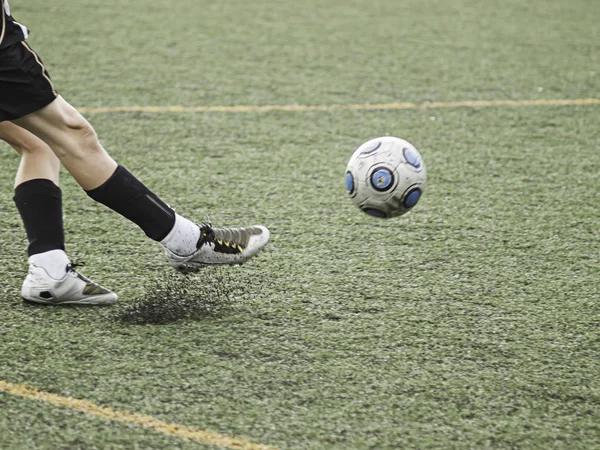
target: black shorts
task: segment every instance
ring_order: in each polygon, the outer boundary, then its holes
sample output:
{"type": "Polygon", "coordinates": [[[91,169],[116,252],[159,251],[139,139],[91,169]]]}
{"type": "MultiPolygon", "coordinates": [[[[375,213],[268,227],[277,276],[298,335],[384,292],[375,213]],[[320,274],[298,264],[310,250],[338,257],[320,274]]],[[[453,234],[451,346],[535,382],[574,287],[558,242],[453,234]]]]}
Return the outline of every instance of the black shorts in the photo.
{"type": "Polygon", "coordinates": [[[26,42],[22,41],[0,49],[0,122],[19,118],[38,110],[52,102],[58,95],[50,78],[40,58],[29,46],[26,42]]]}

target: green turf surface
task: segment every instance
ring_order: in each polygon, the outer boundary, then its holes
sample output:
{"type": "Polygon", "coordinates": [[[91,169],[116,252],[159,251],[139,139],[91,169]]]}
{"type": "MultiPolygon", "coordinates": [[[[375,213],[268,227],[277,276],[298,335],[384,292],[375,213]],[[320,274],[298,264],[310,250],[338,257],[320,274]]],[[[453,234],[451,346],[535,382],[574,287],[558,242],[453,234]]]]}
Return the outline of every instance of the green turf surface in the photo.
{"type": "MultiPolygon", "coordinates": [[[[62,183],[69,254],[88,263],[81,271],[120,294],[121,302],[112,308],[48,308],[22,304],[18,293],[26,270],[25,235],[12,202],[12,178],[19,160],[4,143],[0,147],[0,242],[3,249],[0,334],[0,379],[186,425],[288,449],[365,448],[600,448],[600,135],[598,106],[423,109],[419,110],[244,113],[130,113],[88,115],[108,151],[184,215],[222,225],[265,223],[274,233],[268,250],[247,266],[204,271],[189,283],[197,294],[165,301],[168,311],[181,312],[181,320],[161,325],[137,325],[122,319],[137,311],[142,320],[158,286],[175,282],[158,244],[149,242],[136,227],[89,199],[64,172],[62,183]],[[394,134],[412,141],[422,153],[430,176],[426,194],[410,215],[389,221],[370,219],[351,204],[344,191],[344,165],[355,148],[370,137],[394,134]]],[[[533,2],[443,1],[214,2],[184,0],[176,5],[138,0],[126,2],[13,1],[13,14],[34,30],[30,43],[42,55],[61,93],[76,106],[332,104],[599,97],[600,80],[599,5],[586,0],[533,2]]],[[[196,444],[0,393],[0,448],[205,448],[196,444]]]]}

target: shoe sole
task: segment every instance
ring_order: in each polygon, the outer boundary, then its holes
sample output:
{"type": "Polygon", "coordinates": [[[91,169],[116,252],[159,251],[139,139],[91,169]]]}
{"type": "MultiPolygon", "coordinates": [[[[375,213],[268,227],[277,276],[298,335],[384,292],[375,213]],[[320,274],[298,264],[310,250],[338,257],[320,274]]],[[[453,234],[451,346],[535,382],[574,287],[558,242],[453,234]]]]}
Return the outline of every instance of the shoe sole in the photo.
{"type": "Polygon", "coordinates": [[[239,261],[229,262],[214,262],[216,263],[198,262],[191,261],[189,262],[185,262],[177,266],[172,263],[172,267],[179,272],[183,274],[189,274],[196,273],[208,267],[219,266],[240,266],[252,260],[257,259],[262,252],[268,245],[268,239],[267,242],[254,253],[248,256],[244,259],[239,261]]]}
{"type": "Polygon", "coordinates": [[[110,305],[115,303],[118,301],[118,297],[111,297],[105,298],[94,298],[75,300],[71,300],[56,302],[38,298],[30,298],[22,297],[25,301],[39,304],[59,306],[66,305],[95,305],[99,306],[104,305],[110,305]]]}
{"type": "Polygon", "coordinates": [[[229,266],[231,267],[236,266],[240,266],[246,263],[251,259],[255,259],[256,255],[246,260],[241,262],[223,263],[197,263],[189,264],[187,263],[177,267],[173,267],[179,272],[185,274],[197,273],[206,268],[216,266],[229,266]]]}

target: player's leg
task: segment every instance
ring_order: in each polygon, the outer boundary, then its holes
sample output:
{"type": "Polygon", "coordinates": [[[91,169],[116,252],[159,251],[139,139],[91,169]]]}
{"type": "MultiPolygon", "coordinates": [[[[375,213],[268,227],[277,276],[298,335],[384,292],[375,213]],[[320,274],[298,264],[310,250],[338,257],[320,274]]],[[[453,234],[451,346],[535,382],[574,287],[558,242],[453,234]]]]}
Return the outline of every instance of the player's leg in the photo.
{"type": "Polygon", "coordinates": [[[49,146],[60,161],[83,189],[87,191],[97,188],[105,182],[117,169],[117,163],[111,158],[98,141],[95,131],[86,119],[59,95],[54,101],[42,108],[13,121],[14,123],[27,130],[39,138],[49,146]]]}
{"type": "Polygon", "coordinates": [[[23,221],[28,236],[29,273],[23,284],[22,294],[27,300],[50,304],[65,303],[80,303],[101,304],[112,303],[117,300],[116,295],[88,280],[72,275],[73,270],[65,250],[64,233],[62,217],[62,193],[58,186],[60,162],[49,147],[41,140],[24,129],[4,120],[0,125],[0,137],[18,152],[21,158],[15,181],[15,203],[23,221]]]}
{"type": "Polygon", "coordinates": [[[102,147],[93,128],[78,111],[59,96],[53,102],[41,109],[17,119],[15,123],[30,131],[48,144],[66,168],[91,198],[107,206],[135,223],[152,239],[163,244],[172,266],[183,271],[194,271],[203,266],[218,264],[241,264],[262,250],[269,240],[269,232],[265,227],[257,226],[228,229],[217,229],[207,225],[200,226],[179,215],[126,169],[115,162],[102,147]]]}
{"type": "Polygon", "coordinates": [[[49,147],[45,143],[35,136],[22,128],[15,125],[8,121],[0,122],[0,139],[8,143],[21,157],[14,184],[15,188],[25,182],[37,179],[45,179],[51,181],[58,186],[59,184],[59,174],[60,162],[49,147]]]}

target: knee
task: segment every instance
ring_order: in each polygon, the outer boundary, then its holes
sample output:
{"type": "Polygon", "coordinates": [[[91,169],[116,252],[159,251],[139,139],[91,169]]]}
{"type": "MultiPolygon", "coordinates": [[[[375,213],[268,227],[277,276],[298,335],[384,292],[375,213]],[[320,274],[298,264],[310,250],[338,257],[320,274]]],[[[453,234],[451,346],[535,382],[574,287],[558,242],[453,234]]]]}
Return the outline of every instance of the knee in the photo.
{"type": "Polygon", "coordinates": [[[19,134],[7,136],[0,135],[0,138],[6,142],[18,153],[23,156],[28,155],[35,155],[33,156],[50,154],[53,152],[44,142],[32,135],[27,133],[17,133],[19,134]]]}
{"type": "Polygon", "coordinates": [[[59,158],[66,156],[73,158],[83,159],[87,159],[97,154],[104,152],[93,127],[84,117],[75,110],[63,114],[62,121],[62,128],[61,132],[63,135],[59,140],[58,148],[52,147],[59,158]]]}
{"type": "Polygon", "coordinates": [[[51,152],[51,151],[47,145],[37,139],[29,138],[30,137],[25,137],[18,140],[14,140],[9,143],[18,153],[22,155],[27,154],[31,154],[31,155],[44,153],[51,152]]]}
{"type": "Polygon", "coordinates": [[[83,143],[90,144],[96,144],[98,141],[97,135],[94,129],[88,121],[80,114],[76,111],[72,111],[65,115],[64,120],[64,124],[68,133],[77,140],[83,143]]]}

